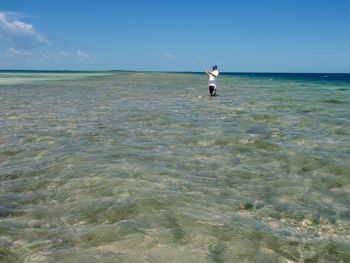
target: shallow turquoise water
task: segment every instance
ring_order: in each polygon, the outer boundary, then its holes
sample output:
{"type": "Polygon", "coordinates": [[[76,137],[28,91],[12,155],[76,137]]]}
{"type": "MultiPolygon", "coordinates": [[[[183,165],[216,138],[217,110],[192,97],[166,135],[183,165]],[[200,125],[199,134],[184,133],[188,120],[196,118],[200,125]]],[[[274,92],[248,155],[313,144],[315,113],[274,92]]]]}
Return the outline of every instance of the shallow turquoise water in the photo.
{"type": "Polygon", "coordinates": [[[50,73],[0,73],[0,261],[7,262],[279,262],[350,262],[350,84],[294,79],[282,79],[242,76],[220,76],[217,98],[208,96],[206,75],[163,73],[50,73]]]}

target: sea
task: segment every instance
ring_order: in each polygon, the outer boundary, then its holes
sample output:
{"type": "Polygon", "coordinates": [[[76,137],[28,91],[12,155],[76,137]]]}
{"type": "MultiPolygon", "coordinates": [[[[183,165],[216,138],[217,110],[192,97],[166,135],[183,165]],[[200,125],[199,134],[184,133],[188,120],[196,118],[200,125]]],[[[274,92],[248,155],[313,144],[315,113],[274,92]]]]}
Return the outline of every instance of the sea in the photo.
{"type": "Polygon", "coordinates": [[[216,97],[209,96],[206,75],[193,72],[94,72],[0,71],[0,262],[258,262],[350,262],[350,74],[222,73],[219,77],[216,97]]]}

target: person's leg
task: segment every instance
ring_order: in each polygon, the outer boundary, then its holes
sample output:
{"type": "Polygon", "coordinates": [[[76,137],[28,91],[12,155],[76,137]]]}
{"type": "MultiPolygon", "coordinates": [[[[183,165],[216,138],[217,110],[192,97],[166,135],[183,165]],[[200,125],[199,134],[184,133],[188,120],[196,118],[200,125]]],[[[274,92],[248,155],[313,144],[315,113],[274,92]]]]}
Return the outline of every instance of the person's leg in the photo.
{"type": "Polygon", "coordinates": [[[214,86],[209,86],[209,92],[211,96],[215,96],[216,94],[216,90],[214,86]]]}

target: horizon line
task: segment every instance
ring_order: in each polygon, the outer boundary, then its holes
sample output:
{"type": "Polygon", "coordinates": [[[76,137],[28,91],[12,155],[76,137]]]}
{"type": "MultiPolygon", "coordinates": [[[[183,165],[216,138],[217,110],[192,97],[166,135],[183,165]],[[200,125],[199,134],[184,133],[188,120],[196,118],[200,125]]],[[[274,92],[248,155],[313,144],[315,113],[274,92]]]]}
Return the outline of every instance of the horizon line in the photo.
{"type": "MultiPolygon", "coordinates": [[[[0,69],[0,72],[23,72],[23,73],[27,72],[31,72],[36,73],[34,72],[53,73],[90,73],[97,72],[101,73],[106,72],[139,72],[160,73],[202,73],[202,71],[181,71],[159,70],[128,70],[130,69],[123,70],[119,69],[103,70],[77,70],[69,69],[71,70],[63,69],[0,69]]],[[[257,71],[223,71],[219,74],[350,74],[350,72],[346,73],[347,72],[287,72],[257,71]]]]}

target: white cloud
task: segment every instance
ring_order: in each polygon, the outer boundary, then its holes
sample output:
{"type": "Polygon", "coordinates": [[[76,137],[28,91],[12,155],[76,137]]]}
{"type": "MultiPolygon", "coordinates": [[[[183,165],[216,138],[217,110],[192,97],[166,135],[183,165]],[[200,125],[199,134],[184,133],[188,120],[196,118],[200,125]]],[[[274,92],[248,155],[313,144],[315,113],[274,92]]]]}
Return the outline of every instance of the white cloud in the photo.
{"type": "Polygon", "coordinates": [[[16,49],[11,47],[11,49],[10,47],[7,51],[7,54],[10,56],[31,56],[32,54],[32,53],[27,51],[21,50],[16,49]]]}
{"type": "Polygon", "coordinates": [[[65,50],[61,50],[56,53],[55,59],[61,61],[80,62],[84,62],[88,61],[90,62],[93,60],[91,56],[85,52],[81,51],[82,50],[70,51],[65,50]]]}
{"type": "Polygon", "coordinates": [[[167,59],[172,59],[174,57],[171,53],[167,52],[163,52],[164,57],[167,59]]]}
{"type": "Polygon", "coordinates": [[[87,60],[90,59],[90,56],[86,53],[82,51],[78,50],[75,52],[75,53],[79,59],[83,60],[87,60]]]}
{"type": "Polygon", "coordinates": [[[0,11],[0,68],[9,68],[42,67],[47,65],[52,67],[65,68],[84,66],[95,63],[96,59],[87,52],[83,51],[83,47],[76,46],[66,42],[62,43],[55,43],[51,44],[44,35],[37,31],[34,25],[24,22],[24,14],[13,12],[4,12],[0,11]]]}
{"type": "Polygon", "coordinates": [[[66,51],[59,51],[59,55],[63,57],[66,57],[71,55],[71,53],[66,51]]]}
{"type": "Polygon", "coordinates": [[[33,25],[24,22],[13,18],[13,13],[4,12],[0,12],[0,37],[15,46],[23,48],[33,48],[42,45],[50,45],[50,43],[43,34],[37,32],[33,25]]]}

